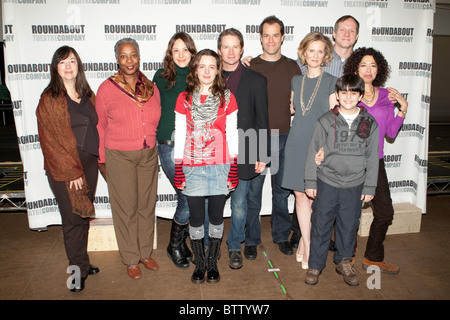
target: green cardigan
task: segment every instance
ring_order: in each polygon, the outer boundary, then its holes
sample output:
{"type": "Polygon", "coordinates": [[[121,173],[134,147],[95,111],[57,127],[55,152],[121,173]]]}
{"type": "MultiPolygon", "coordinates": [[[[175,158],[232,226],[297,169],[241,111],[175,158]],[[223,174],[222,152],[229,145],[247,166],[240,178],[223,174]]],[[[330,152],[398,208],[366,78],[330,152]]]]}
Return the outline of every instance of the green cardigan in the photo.
{"type": "Polygon", "coordinates": [[[174,111],[177,98],[180,93],[186,90],[186,78],[189,72],[189,67],[179,68],[181,67],[176,66],[176,83],[174,87],[167,89],[168,81],[164,78],[160,76],[164,70],[159,68],[155,74],[153,80],[157,86],[160,92],[161,102],[161,118],[157,130],[157,140],[173,140],[172,134],[173,134],[175,123],[175,115],[174,111]]]}

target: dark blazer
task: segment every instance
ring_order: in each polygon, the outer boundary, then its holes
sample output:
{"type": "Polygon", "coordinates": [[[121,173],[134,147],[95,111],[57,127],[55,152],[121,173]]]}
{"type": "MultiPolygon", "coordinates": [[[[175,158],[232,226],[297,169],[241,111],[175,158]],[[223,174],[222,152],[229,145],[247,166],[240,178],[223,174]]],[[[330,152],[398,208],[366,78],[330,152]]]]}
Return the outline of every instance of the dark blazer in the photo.
{"type": "Polygon", "coordinates": [[[240,179],[248,180],[258,175],[255,171],[254,165],[256,161],[269,162],[269,146],[270,140],[269,135],[267,82],[264,76],[248,68],[243,67],[237,90],[234,94],[236,98],[238,106],[238,122],[239,136],[238,175],[240,179]]]}

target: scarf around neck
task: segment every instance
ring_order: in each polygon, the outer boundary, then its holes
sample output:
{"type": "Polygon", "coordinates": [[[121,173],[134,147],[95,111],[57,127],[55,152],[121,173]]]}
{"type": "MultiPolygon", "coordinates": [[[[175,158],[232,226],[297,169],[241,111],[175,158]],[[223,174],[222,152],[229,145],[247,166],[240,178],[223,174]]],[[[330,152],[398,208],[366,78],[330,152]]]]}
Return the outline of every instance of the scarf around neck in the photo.
{"type": "MultiPolygon", "coordinates": [[[[221,102],[221,96],[209,94],[204,103],[201,103],[201,94],[197,89],[192,96],[192,106],[187,105],[191,112],[193,122],[192,127],[192,138],[197,149],[200,149],[206,146],[213,138],[212,128],[214,123],[218,116],[218,112],[221,102]]],[[[230,91],[226,89],[225,94],[225,101],[224,105],[226,109],[229,101],[230,91]]]]}
{"type": "Polygon", "coordinates": [[[154,90],[154,83],[147,78],[141,71],[138,71],[138,76],[135,88],[133,89],[126,81],[123,75],[120,70],[115,74],[108,79],[125,94],[132,100],[136,103],[138,107],[142,108],[147,101],[152,97],[154,90]]]}

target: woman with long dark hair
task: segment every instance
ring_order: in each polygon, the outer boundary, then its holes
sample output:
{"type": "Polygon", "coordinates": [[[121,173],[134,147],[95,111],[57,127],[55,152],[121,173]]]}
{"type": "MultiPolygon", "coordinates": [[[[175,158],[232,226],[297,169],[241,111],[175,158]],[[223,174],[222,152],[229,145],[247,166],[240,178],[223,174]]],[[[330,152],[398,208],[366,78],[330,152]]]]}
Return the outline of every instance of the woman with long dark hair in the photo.
{"type": "Polygon", "coordinates": [[[96,127],[98,119],[95,110],[95,96],[86,79],[81,59],[75,49],[68,46],[62,46],[56,50],[53,56],[50,69],[51,77],[49,85],[43,90],[36,112],[40,142],[44,158],[44,165],[50,186],[57,200],[62,220],[62,227],[66,252],[71,266],[76,266],[79,270],[80,279],[76,279],[69,289],[77,292],[83,290],[87,276],[98,273],[99,269],[90,265],[87,249],[89,226],[89,217],[94,214],[93,201],[97,184],[98,172],[98,151],[99,139],[96,127]]]}
{"type": "MultiPolygon", "coordinates": [[[[153,80],[160,91],[161,101],[161,118],[158,126],[157,141],[159,157],[162,168],[168,177],[169,181],[173,182],[175,171],[175,164],[173,156],[173,145],[174,147],[173,135],[175,124],[175,114],[174,112],[177,96],[186,89],[186,78],[189,72],[189,64],[197,52],[193,39],[186,32],[178,32],[172,36],[169,41],[163,62],[165,67],[156,71],[153,80]]],[[[189,268],[189,262],[192,258],[192,254],[185,242],[188,235],[189,209],[186,198],[179,188],[175,188],[177,195],[177,206],[173,218],[170,235],[169,243],[167,249],[167,254],[177,268],[189,268]]]]}

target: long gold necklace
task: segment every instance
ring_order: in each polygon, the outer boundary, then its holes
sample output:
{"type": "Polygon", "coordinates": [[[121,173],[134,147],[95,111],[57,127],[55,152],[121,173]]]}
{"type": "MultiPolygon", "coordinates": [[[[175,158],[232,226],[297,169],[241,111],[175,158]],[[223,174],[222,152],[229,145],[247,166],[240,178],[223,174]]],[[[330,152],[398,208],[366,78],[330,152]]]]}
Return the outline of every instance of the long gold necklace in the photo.
{"type": "Polygon", "coordinates": [[[304,88],[304,84],[306,76],[306,73],[302,79],[300,95],[300,103],[302,111],[302,116],[306,116],[304,115],[310,110],[315,99],[317,93],[320,86],[321,80],[323,75],[323,71],[321,70],[320,76],[319,76],[317,81],[313,92],[310,98],[306,107],[305,106],[303,100],[304,88]]]}

